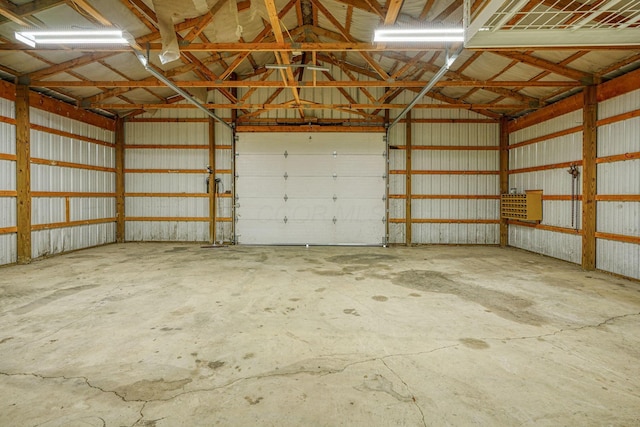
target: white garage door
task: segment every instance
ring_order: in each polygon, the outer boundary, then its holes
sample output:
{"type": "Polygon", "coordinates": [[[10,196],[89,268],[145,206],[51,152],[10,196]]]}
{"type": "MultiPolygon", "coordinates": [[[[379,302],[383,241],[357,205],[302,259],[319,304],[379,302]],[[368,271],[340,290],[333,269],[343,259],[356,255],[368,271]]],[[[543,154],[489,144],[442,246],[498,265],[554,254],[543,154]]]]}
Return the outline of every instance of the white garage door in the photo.
{"type": "Polygon", "coordinates": [[[385,231],[386,157],[383,133],[244,133],[239,135],[236,147],[236,237],[239,244],[311,244],[334,245],[343,244],[380,245],[384,243],[385,231]]]}

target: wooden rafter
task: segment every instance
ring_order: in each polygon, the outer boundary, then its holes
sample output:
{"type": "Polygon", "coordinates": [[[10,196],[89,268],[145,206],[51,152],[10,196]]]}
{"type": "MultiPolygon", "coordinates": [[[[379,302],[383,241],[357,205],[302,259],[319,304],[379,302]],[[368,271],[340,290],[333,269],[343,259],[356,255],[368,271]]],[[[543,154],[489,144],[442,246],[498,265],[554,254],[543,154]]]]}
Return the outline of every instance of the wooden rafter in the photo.
{"type": "Polygon", "coordinates": [[[188,34],[184,36],[184,41],[191,42],[197,38],[204,30],[214,18],[216,14],[220,9],[228,0],[219,0],[209,11],[200,17],[188,34]]]}
{"type": "Polygon", "coordinates": [[[385,7],[387,10],[384,19],[384,25],[391,25],[395,24],[403,4],[404,0],[387,0],[385,7]]]}
{"type": "Polygon", "coordinates": [[[434,3],[435,3],[435,0],[427,0],[418,18],[419,22],[425,20],[432,8],[434,3]]]}
{"type": "MultiPolygon", "coordinates": [[[[280,24],[280,17],[275,5],[274,0],[264,0],[271,24],[271,28],[278,43],[284,43],[284,38],[280,24]]],[[[280,53],[274,53],[278,62],[286,66],[291,64],[289,54],[280,52],[280,53]]],[[[287,68],[283,71],[286,76],[286,81],[291,87],[296,83],[291,68],[287,68]]],[[[298,88],[292,87],[291,91],[296,102],[300,103],[298,88]]],[[[304,112],[300,110],[301,117],[304,117],[304,112]]],[[[293,6],[292,2],[288,3],[293,6]]]]}
{"type": "Polygon", "coordinates": [[[495,53],[510,59],[515,59],[519,61],[571,79],[583,82],[590,82],[593,80],[593,76],[587,73],[567,67],[536,57],[530,55],[526,53],[511,51],[501,51],[495,53]]]}
{"type": "Polygon", "coordinates": [[[108,27],[112,26],[112,23],[107,19],[99,12],[85,0],[69,0],[70,3],[74,4],[82,10],[86,14],[101,25],[108,27]]]}
{"type": "MultiPolygon", "coordinates": [[[[65,0],[36,0],[20,5],[15,5],[7,0],[3,0],[0,3],[0,10],[5,9],[9,11],[12,14],[21,19],[29,18],[35,14],[54,7],[65,4],[65,0]],[[9,3],[11,5],[4,6],[9,3]]],[[[2,14],[0,14],[0,24],[6,22],[11,19],[2,14]]]]}
{"type": "Polygon", "coordinates": [[[7,0],[0,0],[0,15],[4,16],[5,18],[14,22],[22,26],[30,26],[31,24],[24,19],[22,17],[19,13],[17,9],[16,5],[7,0]]]}
{"type": "MultiPolygon", "coordinates": [[[[185,88],[195,88],[199,87],[216,88],[263,87],[267,88],[282,87],[308,88],[312,87],[385,87],[418,88],[422,87],[428,82],[420,80],[385,81],[380,79],[372,81],[319,81],[313,86],[307,81],[298,82],[295,78],[291,81],[265,81],[261,82],[252,80],[222,81],[217,78],[213,80],[185,81],[174,82],[177,86],[185,88]]],[[[435,87],[467,87],[490,88],[521,87],[556,87],[569,88],[582,87],[582,83],[578,82],[564,81],[492,81],[466,80],[441,80],[436,83],[435,87]]],[[[156,80],[145,79],[138,81],[51,81],[45,80],[33,81],[32,84],[41,87],[55,88],[68,87],[164,87],[163,83],[156,80]]]]}
{"type": "MultiPolygon", "coordinates": [[[[354,42],[355,39],[351,36],[335,17],[325,8],[319,0],[312,0],[314,6],[320,10],[325,16],[338,30],[347,41],[354,42]]],[[[389,76],[386,72],[368,53],[364,52],[360,52],[360,53],[367,63],[385,80],[389,79],[389,76]]]]}
{"type": "Polygon", "coordinates": [[[357,9],[370,13],[377,15],[381,19],[385,19],[385,13],[380,5],[377,0],[372,1],[364,0],[336,0],[341,3],[352,6],[357,9]]]}

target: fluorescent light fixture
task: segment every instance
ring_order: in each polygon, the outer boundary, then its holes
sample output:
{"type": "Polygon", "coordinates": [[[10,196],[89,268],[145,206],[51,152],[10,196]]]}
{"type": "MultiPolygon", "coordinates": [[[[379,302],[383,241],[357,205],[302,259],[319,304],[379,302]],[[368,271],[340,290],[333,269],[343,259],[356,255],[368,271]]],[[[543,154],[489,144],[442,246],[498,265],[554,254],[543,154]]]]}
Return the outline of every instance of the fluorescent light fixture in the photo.
{"type": "Polygon", "coordinates": [[[41,31],[25,31],[15,32],[15,39],[32,47],[44,44],[128,44],[128,42],[123,36],[122,31],[118,30],[64,30],[60,31],[46,30],[41,31]]]}
{"type": "Polygon", "coordinates": [[[313,71],[329,71],[329,68],[310,64],[266,64],[264,68],[271,69],[281,69],[298,68],[302,68],[313,71]]]}
{"type": "Polygon", "coordinates": [[[374,35],[374,42],[464,42],[464,28],[448,28],[434,29],[383,29],[375,30],[374,35]]]}

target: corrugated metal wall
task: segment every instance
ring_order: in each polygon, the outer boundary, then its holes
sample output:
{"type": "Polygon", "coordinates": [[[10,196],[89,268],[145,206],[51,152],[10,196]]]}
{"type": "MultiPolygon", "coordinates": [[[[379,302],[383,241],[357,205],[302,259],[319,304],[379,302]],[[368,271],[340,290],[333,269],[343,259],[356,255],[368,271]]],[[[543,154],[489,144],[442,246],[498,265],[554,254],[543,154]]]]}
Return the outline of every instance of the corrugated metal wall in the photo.
{"type": "Polygon", "coordinates": [[[6,99],[0,98],[0,265],[17,262],[16,229],[16,167],[15,156],[16,152],[15,117],[15,109],[14,102],[6,99]]]}
{"type": "Polygon", "coordinates": [[[207,241],[209,237],[209,198],[206,190],[207,166],[209,160],[208,119],[201,111],[193,109],[158,110],[154,115],[143,115],[138,117],[167,121],[125,122],[125,215],[126,219],[125,236],[126,241],[207,241]]]}
{"type": "Polygon", "coordinates": [[[114,242],[115,238],[115,166],[114,132],[35,108],[30,108],[31,128],[31,180],[32,202],[32,259],[68,251],[114,242]]]}
{"type": "Polygon", "coordinates": [[[596,265],[599,269],[640,279],[640,101],[640,89],[630,93],[601,102],[598,109],[598,118],[597,213],[597,230],[596,265]]]}
{"type": "MultiPolygon", "coordinates": [[[[499,244],[499,124],[490,119],[464,110],[414,109],[411,113],[412,126],[411,175],[411,243],[416,244],[499,244]]],[[[390,243],[406,243],[406,122],[401,122],[390,130],[390,213],[389,237],[390,243]]],[[[409,98],[397,102],[410,102],[409,98]]]]}
{"type": "MultiPolygon", "coordinates": [[[[580,202],[572,201],[572,176],[568,173],[569,163],[582,164],[582,129],[568,133],[572,128],[580,127],[582,123],[582,109],[555,118],[542,123],[519,130],[510,134],[509,169],[510,167],[509,188],[515,188],[519,194],[529,190],[543,190],[543,220],[535,228],[530,225],[511,223],[509,227],[509,245],[576,263],[581,263],[581,223],[580,218],[581,206],[580,202]],[[577,219],[572,215],[572,211],[577,214],[577,219]]],[[[581,180],[579,176],[576,194],[581,194],[581,180]]]]}

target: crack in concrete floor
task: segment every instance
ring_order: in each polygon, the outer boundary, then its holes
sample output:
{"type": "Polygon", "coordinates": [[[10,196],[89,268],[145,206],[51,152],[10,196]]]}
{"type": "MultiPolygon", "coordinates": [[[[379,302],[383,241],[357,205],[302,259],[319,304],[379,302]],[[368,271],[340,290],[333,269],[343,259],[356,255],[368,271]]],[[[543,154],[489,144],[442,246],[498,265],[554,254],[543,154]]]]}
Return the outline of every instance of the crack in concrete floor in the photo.
{"type": "MultiPolygon", "coordinates": [[[[168,402],[184,395],[217,391],[233,386],[241,382],[277,377],[287,377],[305,374],[322,376],[339,374],[345,372],[348,368],[356,365],[379,361],[392,373],[397,377],[411,394],[410,402],[415,406],[420,413],[423,425],[426,426],[425,414],[404,379],[386,363],[386,359],[398,357],[417,356],[429,354],[443,350],[460,347],[462,344],[453,344],[432,349],[427,351],[391,354],[363,359],[347,363],[339,369],[320,369],[322,370],[301,369],[290,372],[275,372],[238,378],[219,386],[182,391],[166,398],[145,400],[137,399],[129,399],[114,390],[108,390],[93,384],[86,376],[49,376],[36,373],[14,373],[0,372],[4,376],[30,376],[44,380],[62,380],[66,381],[81,380],[89,387],[104,393],[113,394],[126,403],[138,402],[142,404],[139,410],[140,417],[130,427],[134,427],[144,420],[144,410],[147,404],[154,402],[168,402]]],[[[478,339],[489,340],[510,341],[536,339],[552,336],[567,332],[572,332],[597,328],[623,318],[640,316],[640,312],[613,316],[596,324],[582,326],[574,328],[563,328],[551,333],[529,336],[496,338],[498,337],[484,337],[478,339]]],[[[318,359],[328,359],[337,355],[318,356],[318,359]]]]}

